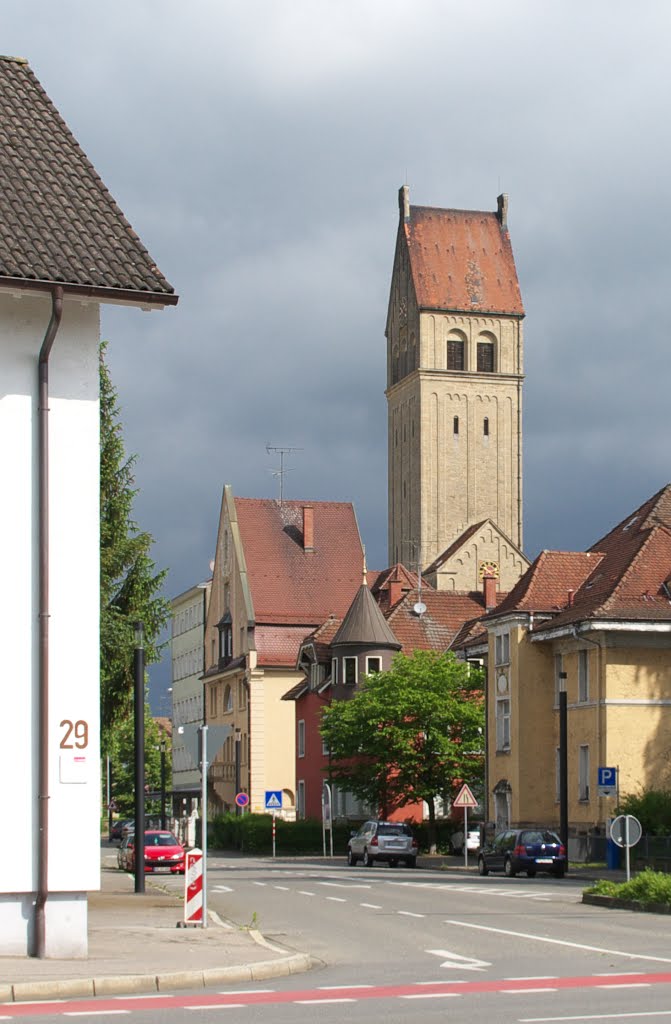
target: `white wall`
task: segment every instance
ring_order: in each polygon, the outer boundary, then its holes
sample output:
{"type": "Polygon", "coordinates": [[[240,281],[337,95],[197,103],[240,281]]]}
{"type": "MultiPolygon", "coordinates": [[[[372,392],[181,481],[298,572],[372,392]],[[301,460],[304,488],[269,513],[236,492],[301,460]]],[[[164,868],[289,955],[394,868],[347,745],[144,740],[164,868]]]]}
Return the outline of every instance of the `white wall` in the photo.
{"type": "MultiPolygon", "coordinates": [[[[99,708],[99,434],[98,377],[99,305],[65,299],[61,328],[56,337],[50,361],[50,526],[49,889],[74,893],[99,888],[100,851],[99,708]],[[87,724],[87,745],[64,748],[68,722],[87,724]]],[[[3,781],[5,840],[0,849],[0,893],[32,893],[37,886],[38,564],[37,360],[52,308],[49,295],[0,295],[0,477],[4,499],[0,503],[0,535],[2,574],[0,612],[3,640],[2,677],[5,717],[0,754],[0,777],[3,781]]],[[[8,901],[0,900],[0,952],[3,948],[3,908],[8,901]]]]}

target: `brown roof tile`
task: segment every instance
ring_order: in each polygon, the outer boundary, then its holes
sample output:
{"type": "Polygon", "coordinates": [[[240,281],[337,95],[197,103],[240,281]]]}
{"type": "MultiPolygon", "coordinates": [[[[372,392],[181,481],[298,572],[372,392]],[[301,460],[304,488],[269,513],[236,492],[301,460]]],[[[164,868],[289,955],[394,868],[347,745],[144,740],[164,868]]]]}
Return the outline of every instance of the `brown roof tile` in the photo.
{"type": "Polygon", "coordinates": [[[177,296],[124,216],[25,60],[0,56],[0,283],[37,287],[57,283],[86,294],[126,293],[137,293],[138,301],[175,304],[177,296]]]}
{"type": "Polygon", "coordinates": [[[354,598],[332,642],[334,647],[348,644],[367,645],[377,648],[388,647],[397,649],[401,647],[367,585],[363,583],[354,598]]]}
{"type": "Polygon", "coordinates": [[[258,665],[264,667],[288,667],[295,668],[299,649],[305,637],[305,627],[297,626],[285,626],[257,625],[255,629],[255,642],[257,653],[258,665]]]}
{"type": "Polygon", "coordinates": [[[423,308],[463,311],[478,311],[523,316],[524,312],[511,243],[507,229],[503,228],[496,213],[410,206],[410,220],[404,224],[417,302],[423,308]]]}
{"type": "Polygon", "coordinates": [[[428,590],[422,589],[422,603],[426,605],[426,611],[420,616],[412,610],[417,601],[417,593],[408,595],[388,614],[388,621],[393,630],[394,634],[402,645],[403,653],[409,654],[418,649],[447,650],[465,622],[484,614],[484,604],[482,592],[465,593],[428,590]]]}

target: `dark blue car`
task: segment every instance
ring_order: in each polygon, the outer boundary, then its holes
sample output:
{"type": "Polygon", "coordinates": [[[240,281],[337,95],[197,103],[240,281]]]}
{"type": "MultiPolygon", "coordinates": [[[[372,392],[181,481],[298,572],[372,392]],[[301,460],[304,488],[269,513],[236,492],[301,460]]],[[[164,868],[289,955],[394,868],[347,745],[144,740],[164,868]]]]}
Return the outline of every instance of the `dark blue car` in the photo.
{"type": "Polygon", "coordinates": [[[503,871],[507,877],[513,877],[520,872],[526,872],[528,877],[534,877],[538,871],[550,873],[559,878],[564,876],[567,866],[566,850],[559,837],[552,831],[542,828],[528,828],[498,832],[493,840],[484,846],[478,857],[478,870],[480,875],[486,875],[491,871],[503,871]]]}

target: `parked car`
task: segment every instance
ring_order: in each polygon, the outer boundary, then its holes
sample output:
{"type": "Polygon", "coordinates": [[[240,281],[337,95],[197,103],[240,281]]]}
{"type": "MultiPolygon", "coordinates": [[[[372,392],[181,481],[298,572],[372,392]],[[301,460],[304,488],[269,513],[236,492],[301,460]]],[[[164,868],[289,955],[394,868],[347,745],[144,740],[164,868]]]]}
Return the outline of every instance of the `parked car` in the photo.
{"type": "Polygon", "coordinates": [[[132,819],[118,819],[113,822],[109,837],[111,841],[121,841],[123,837],[124,833],[123,831],[126,826],[133,825],[132,819]]]}
{"type": "Polygon", "coordinates": [[[353,832],[348,843],[347,861],[350,866],[354,866],[360,859],[365,866],[372,867],[375,862],[387,862],[393,868],[401,861],[408,867],[415,868],[418,849],[418,843],[408,825],[403,823],[371,820],[364,823],[357,832],[353,832]]]}
{"type": "MultiPolygon", "coordinates": [[[[477,852],[480,847],[480,827],[476,825],[468,828],[467,837],[467,852],[477,852]]],[[[453,852],[458,855],[463,854],[464,848],[464,832],[462,828],[451,836],[451,844],[453,852]]]]}
{"type": "Polygon", "coordinates": [[[132,844],[134,833],[128,832],[125,837],[121,841],[117,855],[117,861],[119,869],[126,871],[129,871],[128,863],[129,849],[128,851],[129,842],[132,844]]]}
{"type": "MultiPolygon", "coordinates": [[[[147,830],[144,834],[145,847],[144,851],[145,873],[162,872],[178,873],[183,874],[185,870],[185,849],[172,832],[153,830],[147,830]]],[[[135,872],[135,838],[132,834],[128,839],[126,854],[126,871],[135,872]]]]}
{"type": "Polygon", "coordinates": [[[481,851],[478,858],[478,870],[480,875],[486,875],[491,871],[502,871],[509,877],[514,877],[518,872],[525,871],[528,877],[534,877],[538,871],[551,873],[560,878],[565,875],[567,864],[566,850],[559,837],[553,832],[544,828],[520,829],[499,832],[481,851]]]}

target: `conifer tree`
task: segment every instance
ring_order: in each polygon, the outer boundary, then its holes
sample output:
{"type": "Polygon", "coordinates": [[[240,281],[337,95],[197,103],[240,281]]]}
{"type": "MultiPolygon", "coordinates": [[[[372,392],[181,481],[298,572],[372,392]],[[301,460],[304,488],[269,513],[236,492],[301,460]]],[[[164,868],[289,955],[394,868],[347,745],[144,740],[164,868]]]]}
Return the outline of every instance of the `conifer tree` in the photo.
{"type": "Polygon", "coordinates": [[[169,617],[169,605],[160,593],[167,570],[157,571],[149,552],[154,540],[148,532],[140,531],[131,513],[135,494],[133,469],[136,456],[126,456],[117,397],[105,360],[106,342],[100,345],[100,672],[102,750],[106,753],[110,747],[110,737],[115,724],[132,714],[133,678],[134,623],[139,620],[144,624],[145,661],[148,665],[160,658],[159,636],[169,617]]]}

